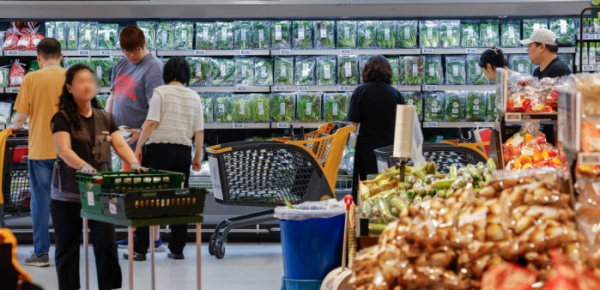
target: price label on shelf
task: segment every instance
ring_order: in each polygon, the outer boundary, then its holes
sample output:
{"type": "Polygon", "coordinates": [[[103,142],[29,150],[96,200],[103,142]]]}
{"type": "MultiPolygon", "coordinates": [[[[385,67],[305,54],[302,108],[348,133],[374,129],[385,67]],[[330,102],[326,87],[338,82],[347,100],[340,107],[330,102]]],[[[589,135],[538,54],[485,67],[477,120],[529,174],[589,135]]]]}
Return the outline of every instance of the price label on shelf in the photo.
{"type": "Polygon", "coordinates": [[[477,49],[475,48],[466,48],[465,51],[467,54],[473,54],[477,53],[477,49]]]}
{"type": "Polygon", "coordinates": [[[109,56],[112,54],[111,51],[107,50],[103,50],[102,52],[101,50],[101,55],[106,56],[104,55],[109,56]]]}
{"type": "Polygon", "coordinates": [[[426,85],[425,88],[426,91],[433,91],[437,90],[437,86],[435,85],[426,85]]]}
{"type": "Polygon", "coordinates": [[[241,55],[250,55],[250,50],[240,50],[239,53],[241,55]]]}
{"type": "Polygon", "coordinates": [[[582,39],[585,40],[589,40],[590,39],[590,35],[588,34],[582,34],[582,39]]]}
{"type": "Polygon", "coordinates": [[[19,55],[19,51],[11,50],[7,51],[6,50],[6,55],[9,56],[17,56],[19,55]]]}
{"type": "Polygon", "coordinates": [[[89,50],[79,50],[78,53],[78,55],[83,56],[89,56],[90,54],[89,50]]]}
{"type": "Polygon", "coordinates": [[[245,86],[237,86],[236,88],[236,92],[247,92],[248,90],[249,89],[245,86]]]}
{"type": "Polygon", "coordinates": [[[579,153],[577,163],[580,165],[600,165],[600,153],[579,153]]]}
{"type": "Polygon", "coordinates": [[[427,122],[423,125],[427,128],[434,128],[438,127],[437,122],[427,122]]]}
{"type": "Polygon", "coordinates": [[[352,53],[351,49],[340,49],[340,54],[343,55],[350,55],[352,53]]]}
{"type": "Polygon", "coordinates": [[[244,124],[242,123],[233,123],[232,127],[235,129],[242,129],[244,128],[244,124]]]}
{"type": "Polygon", "coordinates": [[[506,113],[505,116],[505,120],[508,121],[520,121],[521,119],[521,114],[519,113],[506,113]]]}
{"type": "Polygon", "coordinates": [[[350,87],[348,86],[339,86],[339,90],[342,91],[349,91],[350,89],[350,87]]]}
{"type": "Polygon", "coordinates": [[[298,91],[308,91],[309,89],[309,87],[307,86],[299,86],[298,89],[298,91]]]}
{"type": "Polygon", "coordinates": [[[600,40],[600,34],[595,34],[594,37],[594,39],[598,40],[599,38],[600,40]]]}
{"type": "Polygon", "coordinates": [[[194,50],[194,55],[204,55],[206,54],[205,50],[194,50]]]}
{"type": "Polygon", "coordinates": [[[290,124],[288,123],[277,123],[277,128],[283,128],[281,129],[289,128],[290,126],[290,124]]]}
{"type": "Polygon", "coordinates": [[[594,70],[594,66],[592,65],[584,65],[583,67],[582,65],[582,70],[585,71],[592,71],[594,70]]]}
{"type": "Polygon", "coordinates": [[[280,55],[289,55],[291,54],[291,50],[289,49],[281,49],[280,51],[280,55]]]}
{"type": "Polygon", "coordinates": [[[422,49],[422,54],[432,54],[434,53],[433,49],[422,49]]]}
{"type": "Polygon", "coordinates": [[[274,91],[286,91],[286,87],[284,86],[275,86],[274,89],[274,91]]]}
{"type": "Polygon", "coordinates": [[[526,53],[528,53],[528,49],[526,46],[524,49],[523,47],[523,52],[526,53]]]}
{"type": "Polygon", "coordinates": [[[10,88],[10,92],[12,93],[16,93],[19,92],[19,88],[10,88]]]}

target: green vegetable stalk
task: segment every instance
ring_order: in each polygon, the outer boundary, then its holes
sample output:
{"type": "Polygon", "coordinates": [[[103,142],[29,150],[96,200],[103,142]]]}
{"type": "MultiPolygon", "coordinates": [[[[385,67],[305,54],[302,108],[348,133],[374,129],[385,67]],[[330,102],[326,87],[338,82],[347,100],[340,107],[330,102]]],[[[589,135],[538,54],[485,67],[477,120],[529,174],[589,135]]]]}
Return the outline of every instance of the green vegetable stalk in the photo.
{"type": "Polygon", "coordinates": [[[463,120],[465,115],[465,97],[463,92],[457,91],[446,91],[445,110],[445,120],[449,122],[458,122],[463,120]]]}
{"type": "Polygon", "coordinates": [[[147,49],[151,50],[156,49],[156,22],[146,21],[139,21],[138,23],[137,21],[137,26],[142,30],[145,36],[146,44],[147,49]]]}
{"type": "Polygon", "coordinates": [[[441,56],[426,56],[425,63],[425,70],[424,83],[427,85],[439,85],[443,84],[443,74],[442,61],[441,56]]]}
{"type": "Polygon", "coordinates": [[[465,48],[475,48],[479,47],[479,25],[472,21],[462,21],[461,24],[461,46],[465,48]]]}
{"type": "Polygon", "coordinates": [[[274,64],[274,81],[275,85],[293,85],[293,57],[276,57],[274,64]]]}
{"type": "Polygon", "coordinates": [[[89,58],[78,57],[80,58],[66,57],[68,58],[64,58],[64,65],[67,69],[76,64],[82,64],[90,66],[89,65],[89,58]]]}
{"type": "Polygon", "coordinates": [[[575,27],[574,22],[572,18],[567,18],[563,19],[550,19],[549,24],[551,32],[552,30],[556,34],[557,38],[557,42],[559,46],[571,46],[575,44],[575,27]]]}
{"type": "Polygon", "coordinates": [[[316,122],[320,121],[321,117],[321,92],[298,92],[297,109],[298,120],[302,122],[316,122]]]}
{"type": "Polygon", "coordinates": [[[377,48],[377,43],[376,39],[377,35],[377,27],[378,21],[358,21],[358,48],[377,48]]]}
{"type": "MultiPolygon", "coordinates": [[[[396,85],[400,84],[400,58],[396,56],[392,57],[387,57],[388,61],[389,62],[392,69],[392,73],[393,73],[391,81],[391,85],[396,85]]],[[[361,82],[362,80],[362,67],[361,69],[361,82]]]]}
{"type": "Polygon", "coordinates": [[[324,120],[328,122],[335,121],[345,121],[347,117],[349,105],[349,98],[346,92],[340,93],[327,93],[323,95],[324,109],[323,107],[324,115],[324,120]]]}
{"type": "Polygon", "coordinates": [[[7,67],[0,67],[0,87],[8,87],[9,85],[9,81],[10,69],[7,67]]]}
{"type": "Polygon", "coordinates": [[[91,58],[89,61],[89,66],[95,74],[97,79],[97,83],[99,87],[111,87],[111,81],[112,67],[113,63],[111,58],[91,58]]]}
{"type": "Polygon", "coordinates": [[[291,25],[290,21],[286,20],[279,21],[273,21],[271,24],[271,34],[272,48],[279,49],[287,48],[291,48],[291,44],[290,39],[291,35],[290,30],[291,32],[291,25]]]}
{"type": "Polygon", "coordinates": [[[215,49],[215,39],[214,41],[215,33],[215,28],[213,22],[196,22],[196,49],[202,50],[215,49]]]}
{"type": "Polygon", "coordinates": [[[220,50],[224,50],[233,49],[233,22],[215,22],[215,45],[216,49],[220,50]]]}
{"type": "Polygon", "coordinates": [[[218,94],[215,94],[214,103],[214,115],[216,123],[228,123],[233,121],[233,112],[232,99],[231,101],[232,95],[229,93],[222,93],[218,94]]]}
{"type": "Polygon", "coordinates": [[[295,70],[295,84],[301,86],[315,85],[315,71],[316,59],[313,57],[296,57],[295,70]]]}
{"type": "Polygon", "coordinates": [[[343,21],[339,20],[337,24],[337,40],[338,48],[357,48],[357,21],[343,21]]]}
{"type": "Polygon", "coordinates": [[[424,73],[424,58],[421,56],[407,56],[401,57],[400,64],[401,64],[400,75],[400,80],[402,85],[420,85],[423,83],[424,73]]]}
{"type": "Polygon", "coordinates": [[[252,38],[254,43],[253,47],[257,49],[269,49],[271,42],[270,25],[270,21],[252,21],[252,38]]]}
{"type": "Polygon", "coordinates": [[[548,29],[548,20],[546,19],[526,19],[524,20],[523,21],[523,39],[527,39],[530,37],[534,30],[543,29],[541,28],[548,29]]]}
{"type": "Polygon", "coordinates": [[[336,60],[335,56],[322,56],[317,58],[317,85],[323,86],[334,85],[337,83],[336,75],[336,60]]]}
{"type": "Polygon", "coordinates": [[[443,92],[427,92],[423,94],[425,103],[424,108],[424,122],[440,122],[444,121],[445,96],[443,92]]]}
{"type": "Polygon", "coordinates": [[[233,86],[235,77],[234,78],[235,67],[233,59],[213,58],[212,61],[211,78],[211,82],[213,86],[233,86]]]}
{"type": "Polygon", "coordinates": [[[439,28],[438,21],[428,20],[420,21],[420,30],[421,48],[438,48],[440,39],[439,38],[439,28]]]}
{"type": "Polygon", "coordinates": [[[490,20],[491,21],[485,21],[480,24],[480,39],[482,47],[495,47],[499,45],[499,32],[498,21],[494,21],[490,20]]]}
{"type": "Polygon", "coordinates": [[[460,25],[460,21],[456,20],[457,21],[452,20],[450,21],[440,21],[440,35],[441,47],[446,48],[454,48],[459,47],[460,38],[459,29],[460,25]]]}
{"type": "Polygon", "coordinates": [[[468,78],[468,83],[471,85],[483,85],[488,84],[488,80],[485,76],[479,65],[480,55],[469,55],[467,56],[468,78]]]}
{"type": "Polygon", "coordinates": [[[252,113],[251,109],[252,97],[251,95],[235,95],[232,97],[233,107],[233,121],[236,123],[250,123],[252,120],[252,113]]]}
{"type": "Polygon", "coordinates": [[[451,85],[466,85],[465,61],[464,56],[456,56],[452,57],[450,56],[446,56],[446,84],[451,85]]]}
{"type": "Polygon", "coordinates": [[[530,73],[530,69],[531,63],[528,55],[520,55],[512,54],[514,55],[510,55],[509,59],[510,69],[519,73],[525,74],[529,74],[530,73]]]}
{"type": "Polygon", "coordinates": [[[467,108],[466,121],[484,121],[486,116],[487,96],[486,92],[480,91],[469,91],[467,94],[467,108]]]}
{"type": "Polygon", "coordinates": [[[501,21],[501,47],[512,48],[520,46],[521,32],[521,28],[520,21],[501,21]]]}
{"type": "Polygon", "coordinates": [[[254,86],[268,86],[273,85],[273,59],[257,58],[255,61],[255,65],[254,70],[255,79],[254,86]]]}
{"type": "Polygon", "coordinates": [[[213,99],[213,95],[210,93],[204,93],[200,95],[200,99],[202,104],[203,112],[203,118],[205,123],[210,123],[214,122],[213,114],[214,112],[213,99]]]}
{"type": "Polygon", "coordinates": [[[398,22],[398,47],[407,49],[412,48],[417,48],[418,46],[417,37],[417,33],[418,21],[406,21],[402,20],[398,22]]]}
{"type": "Polygon", "coordinates": [[[292,40],[293,42],[293,48],[300,49],[313,49],[313,22],[308,20],[298,20],[292,22],[293,32],[292,40]]]}
{"type": "Polygon", "coordinates": [[[487,104],[487,116],[486,120],[489,121],[495,121],[497,117],[497,111],[495,101],[496,103],[496,92],[490,91],[492,92],[487,92],[488,101],[487,104]]]}
{"type": "Polygon", "coordinates": [[[270,114],[270,96],[267,94],[253,94],[252,111],[253,121],[260,123],[265,123],[269,122],[270,114]]]}
{"type": "Polygon", "coordinates": [[[55,37],[60,44],[62,50],[66,50],[67,49],[68,31],[68,22],[56,22],[56,27],[55,29],[56,33],[56,37],[55,37]]]}
{"type": "Polygon", "coordinates": [[[236,58],[235,61],[235,85],[246,85],[251,86],[254,82],[254,58],[236,58]]]}
{"type": "Polygon", "coordinates": [[[379,48],[390,49],[396,48],[396,42],[397,38],[396,34],[397,30],[397,25],[396,21],[379,21],[377,29],[378,43],[379,48]]]}
{"type": "Polygon", "coordinates": [[[160,22],[157,24],[156,45],[157,49],[165,50],[169,50],[173,49],[173,39],[174,27],[172,22],[160,22]]]}
{"type": "Polygon", "coordinates": [[[211,75],[210,77],[211,69],[211,59],[204,57],[188,57],[187,60],[190,66],[191,74],[190,83],[189,81],[189,86],[205,86],[210,85],[211,75]]]}
{"type": "Polygon", "coordinates": [[[271,120],[274,122],[291,122],[294,120],[295,104],[295,93],[273,93],[271,100],[271,120]]]}
{"type": "Polygon", "coordinates": [[[66,36],[67,40],[66,45],[67,43],[67,48],[65,49],[72,50],[77,50],[78,44],[77,46],[78,40],[78,31],[79,33],[78,27],[79,23],[77,22],[67,22],[66,26],[67,30],[67,34],[66,36]]]}
{"type": "Polygon", "coordinates": [[[98,25],[98,49],[103,50],[117,50],[117,43],[119,38],[118,29],[118,24],[109,24],[103,23],[98,25]]]}
{"type": "Polygon", "coordinates": [[[234,49],[253,49],[253,44],[252,35],[253,37],[252,28],[252,21],[235,21],[234,36],[234,49]]]}
{"type": "Polygon", "coordinates": [[[174,38],[174,43],[173,48],[175,49],[188,50],[192,50],[193,36],[193,22],[189,21],[176,21],[174,27],[175,25],[174,38]]]}
{"type": "Polygon", "coordinates": [[[356,85],[358,77],[358,60],[356,56],[338,56],[338,80],[340,85],[356,85]]]}
{"type": "Polygon", "coordinates": [[[328,49],[335,48],[335,21],[319,20],[321,21],[315,21],[314,26],[314,44],[315,48],[328,49]]]}
{"type": "Polygon", "coordinates": [[[422,112],[423,106],[423,101],[422,97],[421,92],[401,92],[405,102],[405,105],[414,106],[415,108],[416,113],[420,122],[423,120],[422,112]]]}

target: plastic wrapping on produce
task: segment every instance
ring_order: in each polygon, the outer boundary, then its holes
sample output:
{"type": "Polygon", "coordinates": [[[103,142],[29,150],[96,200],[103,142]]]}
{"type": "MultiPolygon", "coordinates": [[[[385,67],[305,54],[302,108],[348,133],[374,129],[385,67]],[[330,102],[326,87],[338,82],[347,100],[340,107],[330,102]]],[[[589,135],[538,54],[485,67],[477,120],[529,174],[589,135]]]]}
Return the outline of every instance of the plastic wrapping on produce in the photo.
{"type": "Polygon", "coordinates": [[[445,101],[445,92],[423,92],[424,106],[424,122],[440,122],[444,121],[445,113],[444,115],[445,101]]]}
{"type": "Polygon", "coordinates": [[[465,48],[475,48],[479,47],[480,38],[479,31],[480,31],[479,27],[478,22],[474,21],[461,21],[461,46],[465,48]]]}
{"type": "Polygon", "coordinates": [[[211,84],[211,59],[206,57],[186,57],[189,64],[191,72],[191,77],[189,82],[189,86],[207,86],[211,84]]]}
{"type": "Polygon", "coordinates": [[[336,21],[331,20],[318,20],[320,21],[315,21],[313,26],[314,30],[313,37],[314,35],[314,47],[318,49],[331,49],[335,48],[335,37],[336,21]]]}
{"type": "Polygon", "coordinates": [[[440,45],[439,25],[438,21],[434,20],[424,20],[419,22],[420,32],[421,48],[438,48],[440,45]]]}
{"type": "Polygon", "coordinates": [[[77,49],[82,50],[92,50],[96,49],[97,40],[98,32],[98,22],[79,22],[79,35],[77,49]]]}
{"type": "Polygon", "coordinates": [[[525,19],[522,26],[523,30],[523,39],[529,39],[529,38],[533,32],[534,31],[540,29],[548,29],[548,20],[546,19],[525,19]]]}
{"type": "Polygon", "coordinates": [[[126,27],[120,27],[119,29],[118,36],[116,38],[116,44],[115,49],[119,50],[120,48],[121,50],[120,41],[120,36],[122,32],[126,27]]]}
{"type": "Polygon", "coordinates": [[[397,21],[392,21],[387,20],[385,21],[379,21],[378,24],[377,31],[378,47],[385,49],[391,49],[396,48],[396,44],[397,36],[396,37],[397,29],[397,21]]]}
{"type": "MultiPolygon", "coordinates": [[[[358,78],[359,84],[365,83],[363,81],[363,71],[368,61],[373,55],[358,55],[359,71],[359,80],[358,78]]],[[[398,73],[399,71],[399,64],[397,61],[396,64],[398,67],[396,70],[398,73]]],[[[397,60],[398,60],[398,57],[396,56],[392,57],[397,60]]],[[[387,58],[389,62],[391,59],[391,58],[387,58]]],[[[394,67],[392,66],[392,71],[394,71],[394,67]]],[[[390,61],[390,65],[392,65],[392,64],[390,61]]]]}
{"type": "Polygon", "coordinates": [[[499,26],[497,20],[485,20],[480,23],[480,45],[483,47],[495,47],[499,46],[499,26]]]}
{"type": "Polygon", "coordinates": [[[423,83],[424,73],[424,56],[405,56],[400,58],[400,83],[403,85],[420,85],[423,83]]]}
{"type": "Polygon", "coordinates": [[[156,36],[157,23],[152,21],[137,21],[137,26],[141,29],[144,34],[146,42],[146,48],[150,50],[156,49],[156,36]]]}
{"type": "Polygon", "coordinates": [[[445,121],[450,122],[457,122],[464,121],[465,116],[466,102],[466,92],[462,91],[446,91],[445,98],[445,121]]]}
{"type": "Polygon", "coordinates": [[[9,86],[9,82],[10,68],[5,66],[6,67],[0,67],[0,86],[3,87],[7,87],[9,86]]]}
{"type": "Polygon", "coordinates": [[[303,122],[317,122],[321,120],[321,92],[297,92],[297,111],[298,121],[303,122]]]}
{"type": "MultiPolygon", "coordinates": [[[[391,85],[399,85],[400,83],[400,58],[396,56],[389,56],[391,57],[386,57],[392,69],[392,72],[391,85]]],[[[365,66],[360,63],[360,57],[362,56],[359,56],[359,68],[360,76],[359,80],[362,84],[362,72],[365,66]]]]}
{"type": "Polygon", "coordinates": [[[98,27],[98,44],[97,48],[101,50],[116,50],[117,48],[118,40],[120,35],[119,26],[118,24],[101,23],[98,27]]]}
{"type": "Polygon", "coordinates": [[[348,92],[338,92],[334,93],[323,93],[323,111],[324,121],[328,122],[337,121],[346,121],[348,113],[350,98],[348,95],[348,92]]]}
{"type": "Polygon", "coordinates": [[[214,86],[233,86],[235,78],[234,73],[235,75],[235,64],[233,59],[218,58],[214,58],[210,60],[212,64],[211,69],[211,84],[214,86]]]}
{"type": "Polygon", "coordinates": [[[496,101],[496,91],[488,91],[490,92],[486,92],[488,101],[487,106],[486,122],[487,121],[495,121],[497,117],[497,108],[495,103],[496,101]]]}
{"type": "Polygon", "coordinates": [[[252,21],[252,36],[254,44],[254,49],[269,49],[271,46],[270,22],[270,21],[252,21]]]}
{"type": "Polygon", "coordinates": [[[425,64],[424,85],[442,85],[444,79],[442,63],[442,58],[440,55],[432,56],[425,56],[425,64]]]}
{"type": "Polygon", "coordinates": [[[293,67],[294,61],[294,57],[276,57],[274,61],[274,85],[293,85],[294,75],[293,67]]]}
{"type": "Polygon", "coordinates": [[[234,26],[234,49],[242,49],[242,50],[254,48],[253,45],[252,21],[235,21],[234,26]]]}
{"type": "Polygon", "coordinates": [[[57,38],[56,35],[56,22],[50,21],[46,22],[45,23],[45,36],[48,38],[57,38]]]}
{"type": "MultiPolygon", "coordinates": [[[[67,22],[55,22],[55,36],[56,40],[60,43],[62,51],[67,49],[67,41],[68,37],[67,22]]],[[[6,31],[9,33],[10,29],[6,31]]],[[[7,35],[7,33],[5,33],[5,38],[7,35]]],[[[2,49],[7,49],[5,48],[4,48],[4,44],[2,49]]]]}
{"type": "Polygon", "coordinates": [[[480,62],[481,55],[466,55],[467,65],[467,77],[469,85],[484,85],[489,83],[489,81],[486,77],[479,65],[479,60],[480,62]]]}
{"type": "Polygon", "coordinates": [[[233,49],[233,32],[234,22],[215,22],[215,48],[219,50],[226,50],[233,49]]]}
{"type": "Polygon", "coordinates": [[[252,123],[252,103],[253,99],[252,95],[233,95],[231,100],[233,104],[233,123],[252,123]]]}
{"type": "Polygon", "coordinates": [[[76,64],[80,64],[89,65],[90,58],[88,57],[67,57],[63,59],[63,63],[65,68],[69,68],[74,65],[76,64]]]}
{"type": "Polygon", "coordinates": [[[338,83],[341,85],[354,85],[358,84],[358,60],[357,56],[351,55],[339,55],[338,58],[338,83]]]}
{"type": "Polygon", "coordinates": [[[501,44],[500,42],[501,47],[509,48],[513,48],[520,47],[521,33],[521,20],[501,20],[500,24],[501,32],[501,44]]]}
{"type": "Polygon", "coordinates": [[[338,48],[357,48],[357,21],[350,21],[338,20],[337,23],[337,42],[338,48]]]}
{"type": "Polygon", "coordinates": [[[111,57],[105,58],[91,58],[89,61],[89,66],[95,74],[97,81],[99,87],[111,87],[111,80],[113,63],[111,57]]]}
{"type": "Polygon", "coordinates": [[[451,85],[466,85],[465,56],[445,56],[446,64],[446,84],[451,85]]]}
{"type": "Polygon", "coordinates": [[[321,86],[325,86],[334,85],[337,83],[337,58],[334,56],[318,56],[317,59],[317,85],[321,86]]]}
{"type": "Polygon", "coordinates": [[[196,22],[196,49],[203,50],[210,49],[215,49],[215,26],[214,22],[196,22]]]}
{"type": "Polygon", "coordinates": [[[112,165],[111,169],[116,172],[120,172],[123,171],[123,165],[122,161],[118,155],[116,153],[112,147],[111,148],[111,157],[112,165]]]}
{"type": "Polygon", "coordinates": [[[233,121],[233,116],[232,93],[216,93],[214,96],[214,118],[216,123],[229,123],[233,121]]]}
{"type": "Polygon", "coordinates": [[[7,102],[0,102],[0,124],[7,124],[10,120],[10,119],[12,112],[12,104],[7,102]]]}
{"type": "Polygon", "coordinates": [[[354,164],[355,150],[353,149],[348,145],[345,146],[340,166],[339,173],[341,175],[351,175],[353,174],[354,164]]]}
{"type": "Polygon", "coordinates": [[[256,58],[254,64],[254,79],[255,77],[254,86],[268,86],[273,85],[273,60],[269,58],[256,58]]]}
{"type": "Polygon", "coordinates": [[[252,94],[252,118],[253,122],[258,123],[268,123],[270,119],[271,112],[270,101],[270,94],[252,94]]]}
{"type": "MultiPolygon", "coordinates": [[[[78,26],[79,28],[79,22],[65,22],[65,44],[67,46],[63,49],[70,50],[76,50],[78,46],[78,39],[79,31],[78,26]]],[[[62,46],[61,44],[61,48],[62,50],[62,46]]]]}
{"type": "Polygon", "coordinates": [[[249,86],[253,85],[254,81],[254,58],[235,58],[235,85],[244,85],[249,86]]]}
{"type": "Polygon", "coordinates": [[[271,24],[271,34],[272,48],[276,49],[280,49],[291,48],[291,32],[290,34],[291,28],[291,21],[285,20],[281,20],[279,21],[273,21],[271,24]]]}
{"type": "Polygon", "coordinates": [[[411,48],[417,48],[419,44],[418,43],[418,21],[414,20],[401,20],[397,22],[398,29],[397,36],[397,47],[400,48],[410,49],[411,48]]]}
{"type": "Polygon", "coordinates": [[[422,108],[423,110],[423,97],[421,92],[407,91],[403,92],[400,93],[402,94],[404,101],[405,105],[414,106],[418,117],[418,121],[422,121],[423,119],[422,108]]]}
{"type": "Polygon", "coordinates": [[[549,19],[549,29],[556,34],[557,38],[556,39],[558,46],[573,46],[575,43],[575,34],[576,36],[575,30],[574,19],[570,18],[563,19],[549,19]]]}
{"type": "Polygon", "coordinates": [[[173,48],[177,50],[191,50],[193,42],[193,30],[194,32],[193,22],[189,21],[176,21],[174,25],[174,39],[173,48]]]}
{"type": "Polygon", "coordinates": [[[200,100],[202,104],[203,112],[203,119],[205,123],[213,123],[214,121],[213,115],[214,113],[214,107],[213,105],[214,101],[214,97],[212,93],[201,93],[203,94],[199,94],[200,100]]]}
{"type": "Polygon", "coordinates": [[[377,29],[378,21],[358,21],[358,48],[378,48],[377,37],[377,29]]]}
{"type": "Polygon", "coordinates": [[[460,46],[460,20],[442,20],[444,21],[439,21],[440,31],[439,33],[441,46],[439,47],[446,48],[455,48],[460,46]]]}
{"type": "Polygon", "coordinates": [[[344,201],[338,201],[334,199],[328,199],[330,200],[318,201],[319,202],[310,201],[295,205],[293,209],[288,207],[276,207],[274,217],[283,220],[295,220],[299,221],[308,219],[325,218],[329,218],[344,214],[346,213],[344,201]]]}
{"type": "Polygon", "coordinates": [[[528,55],[513,54],[509,56],[509,68],[514,71],[523,74],[530,74],[531,61],[530,60],[528,55]]]}
{"type": "Polygon", "coordinates": [[[486,117],[486,112],[488,97],[487,93],[483,91],[467,91],[466,112],[466,121],[485,121],[486,117]]]}
{"type": "Polygon", "coordinates": [[[307,20],[294,20],[292,23],[292,48],[299,49],[313,49],[313,21],[307,20]]]}
{"type": "Polygon", "coordinates": [[[295,84],[301,86],[311,86],[316,84],[315,78],[315,74],[316,60],[314,57],[304,57],[300,56],[295,58],[295,84]]]}
{"type": "Polygon", "coordinates": [[[273,93],[271,97],[271,120],[274,122],[291,122],[295,119],[296,103],[296,93],[273,93]]]}

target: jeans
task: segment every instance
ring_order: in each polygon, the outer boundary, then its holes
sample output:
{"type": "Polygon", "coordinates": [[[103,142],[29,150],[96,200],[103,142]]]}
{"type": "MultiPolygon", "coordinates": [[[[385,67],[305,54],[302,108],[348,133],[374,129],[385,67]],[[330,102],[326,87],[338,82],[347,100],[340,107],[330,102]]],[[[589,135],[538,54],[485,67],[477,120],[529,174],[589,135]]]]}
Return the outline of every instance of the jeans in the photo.
{"type": "Polygon", "coordinates": [[[50,245],[49,226],[51,195],[51,183],[53,168],[55,161],[54,159],[47,159],[45,160],[29,160],[28,163],[30,178],[31,202],[31,214],[33,225],[34,254],[38,255],[49,252],[50,245]]]}

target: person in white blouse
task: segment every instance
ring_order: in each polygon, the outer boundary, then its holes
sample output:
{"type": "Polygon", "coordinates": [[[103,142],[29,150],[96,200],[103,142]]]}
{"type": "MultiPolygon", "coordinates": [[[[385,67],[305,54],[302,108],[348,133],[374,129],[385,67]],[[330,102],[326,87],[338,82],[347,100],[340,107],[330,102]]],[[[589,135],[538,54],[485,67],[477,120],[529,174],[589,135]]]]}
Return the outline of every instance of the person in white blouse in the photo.
{"type": "MultiPolygon", "coordinates": [[[[158,170],[164,170],[185,173],[185,185],[186,189],[189,184],[190,166],[196,171],[200,170],[204,131],[204,122],[202,105],[198,94],[185,86],[190,82],[190,67],[187,61],[183,58],[176,57],[169,60],[165,65],[163,71],[163,78],[165,85],[155,89],[149,105],[148,115],[143,125],[141,135],[136,148],[136,157],[142,160],[142,166],[158,170]],[[191,157],[195,138],[195,157],[191,157]]],[[[187,238],[187,225],[171,225],[171,239],[168,247],[171,253],[167,257],[174,259],[184,259],[183,251],[187,238]]],[[[134,247],[134,259],[138,261],[144,260],[149,246],[149,231],[148,227],[137,228],[137,235],[134,247]]],[[[127,252],[124,257],[129,257],[127,252]]]]}

